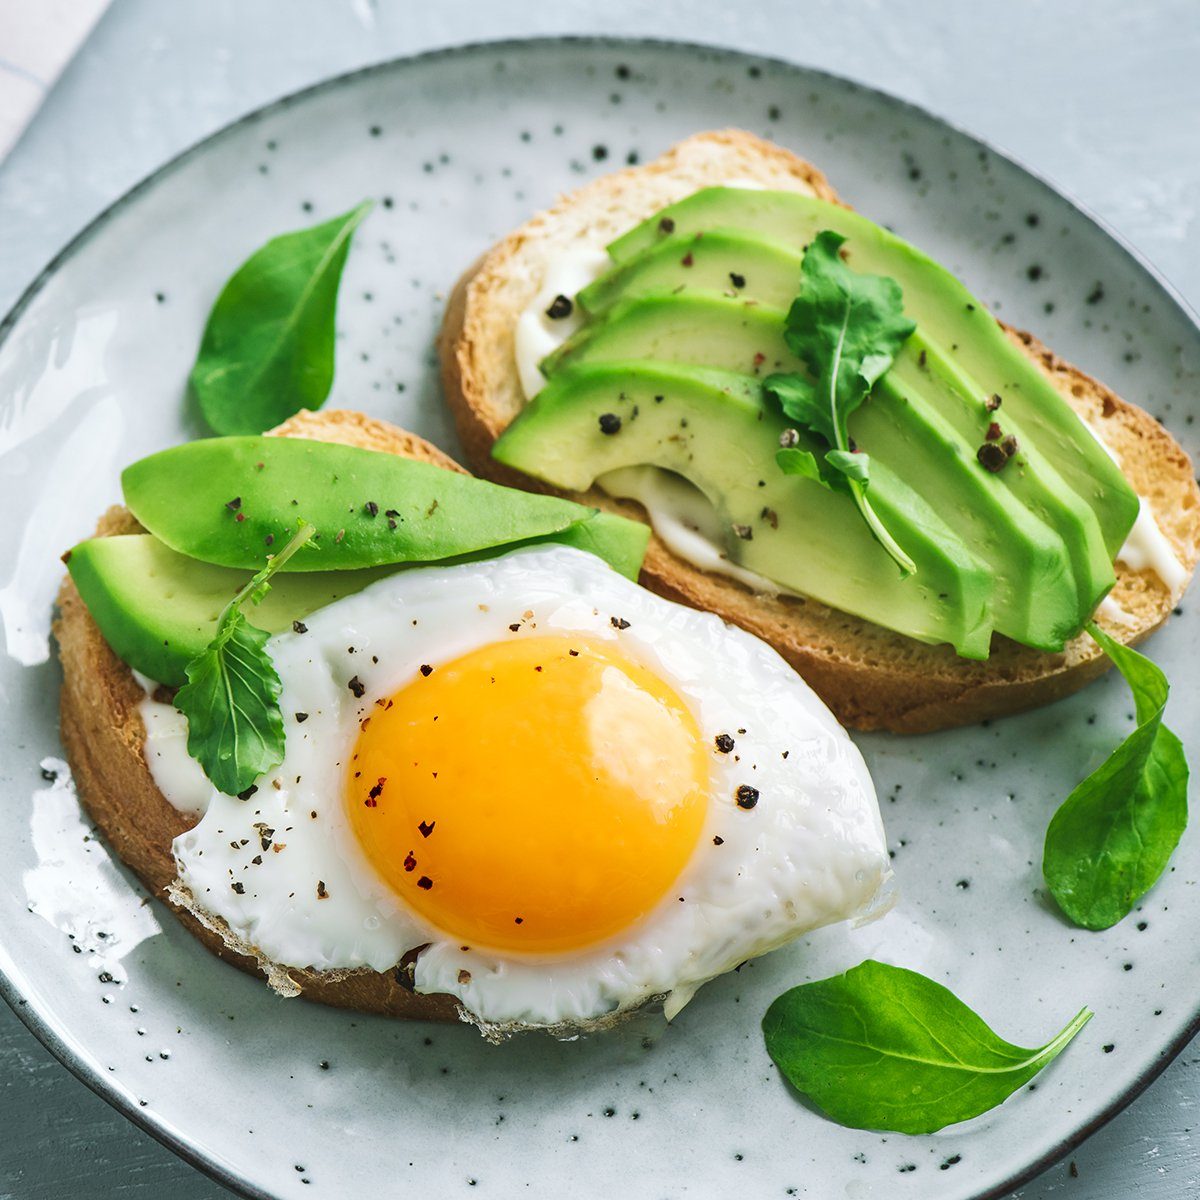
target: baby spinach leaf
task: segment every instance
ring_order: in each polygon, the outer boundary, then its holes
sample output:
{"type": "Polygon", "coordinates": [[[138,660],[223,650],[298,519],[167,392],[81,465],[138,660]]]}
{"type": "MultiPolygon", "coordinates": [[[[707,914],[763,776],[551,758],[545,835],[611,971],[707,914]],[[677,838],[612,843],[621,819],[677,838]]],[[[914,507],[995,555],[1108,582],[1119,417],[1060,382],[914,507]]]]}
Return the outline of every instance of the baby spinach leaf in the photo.
{"type": "Polygon", "coordinates": [[[1162,671],[1146,657],[1108,636],[1092,622],[1087,630],[1121,673],[1133,692],[1138,726],[1095,772],[1082,781],[1061,805],[1047,829],[1042,869],[1047,885],[1063,912],[1076,924],[1094,931],[1109,928],[1125,917],[1161,875],[1186,826],[1188,767],[1181,741],[1161,723],[1170,688],[1162,671]]]}
{"type": "Polygon", "coordinates": [[[188,718],[188,752],[200,765],[209,779],[223,794],[238,795],[246,791],[261,774],[282,762],[285,738],[279,699],[282,684],[265,647],[270,634],[247,623],[242,611],[243,603],[259,603],[270,587],[269,580],[293,554],[309,541],[315,529],[306,523],[279,554],[272,556],[265,567],[253,576],[221,612],[212,642],[186,666],[187,683],[176,693],[175,706],[188,718]]]}
{"type": "Polygon", "coordinates": [[[328,396],[333,381],[335,322],[338,287],[353,233],[373,205],[368,201],[331,221],[275,237],[250,256],[226,283],[210,313],[189,383],[206,420],[215,432],[223,434],[258,434],[305,408],[318,409],[328,396]]]}
{"type": "Polygon", "coordinates": [[[791,1084],[833,1120],[852,1127],[920,1134],[973,1118],[1000,1104],[1059,1054],[1093,1015],[1085,1007],[1047,1045],[1030,1050],[1005,1041],[947,988],[916,972],[868,960],[841,975],[793,988],[773,1001],[762,1022],[767,1051],[791,1084]]]}
{"type": "MultiPolygon", "coordinates": [[[[903,314],[901,288],[892,278],[856,273],[841,259],[840,250],[846,238],[827,229],[817,234],[803,256],[801,290],[788,312],[784,340],[811,371],[815,385],[795,374],[773,374],[764,381],[764,387],[800,429],[817,436],[830,447],[824,457],[832,472],[820,471],[820,481],[830,488],[847,489],[877,539],[906,575],[916,570],[913,560],[894,539],[874,510],[868,496],[869,462],[854,453],[847,429],[848,418],[863,403],[875,382],[887,371],[904,342],[917,326],[903,314]]],[[[780,453],[779,464],[785,472],[811,475],[808,463],[780,453]]]]}

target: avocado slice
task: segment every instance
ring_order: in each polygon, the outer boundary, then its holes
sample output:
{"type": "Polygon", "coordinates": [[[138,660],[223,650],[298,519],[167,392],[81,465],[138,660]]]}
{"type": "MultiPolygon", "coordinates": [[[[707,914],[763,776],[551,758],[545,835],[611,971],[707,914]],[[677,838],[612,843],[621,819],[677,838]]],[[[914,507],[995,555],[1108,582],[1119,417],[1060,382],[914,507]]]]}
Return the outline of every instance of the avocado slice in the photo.
{"type": "Polygon", "coordinates": [[[905,310],[977,386],[980,395],[1000,394],[1005,412],[1020,421],[1027,435],[1037,439],[1045,456],[1057,466],[1064,480],[1097,512],[1110,560],[1117,554],[1137,515],[1139,501],[1116,465],[1034,363],[1011,343],[990,313],[951,273],[909,244],[857,213],[800,193],[709,187],[665,208],[607,247],[614,263],[623,264],[661,241],[666,227],[674,237],[730,226],[793,247],[803,247],[822,229],[831,229],[847,237],[846,258],[856,270],[893,277],[903,289],[905,310]]]}
{"type": "Polygon", "coordinates": [[[674,295],[704,292],[738,298],[750,298],[769,306],[786,310],[801,289],[803,252],[784,243],[760,237],[735,229],[716,228],[663,237],[639,254],[616,265],[578,293],[576,300],[585,313],[595,318],[616,303],[638,296],[667,293],[674,295]]]}
{"type": "Polygon", "coordinates": [[[642,361],[588,362],[560,370],[494,445],[493,456],[500,462],[562,488],[585,491],[599,475],[628,466],[652,465],[683,476],[706,496],[727,532],[724,551],[732,562],[776,581],[780,586],[928,643],[949,642],[964,657],[981,658],[988,654],[993,626],[990,571],[941,520],[933,506],[881,463],[872,474],[872,500],[892,531],[918,564],[917,574],[905,580],[862,520],[848,495],[830,491],[813,480],[781,473],[774,457],[787,420],[764,401],[758,383],[737,373],[642,361]],[[620,417],[617,433],[604,433],[600,417],[620,417]]]}
{"type": "MultiPolygon", "coordinates": [[[[159,683],[178,687],[186,681],[185,666],[209,644],[222,609],[250,578],[253,572],[205,563],[175,551],[151,534],[135,534],[87,539],[67,554],[67,568],[86,606],[110,646],[126,664],[159,683]]],[[[287,629],[297,620],[394,572],[417,564],[388,564],[370,568],[277,574],[261,603],[246,610],[251,623],[273,634],[287,629]]],[[[595,554],[631,580],[637,578],[649,536],[646,525],[604,512],[554,534],[517,543],[522,546],[553,542],[595,554]]],[[[437,565],[483,560],[515,546],[458,556],[437,565]]]]}
{"type": "Polygon", "coordinates": [[[288,561],[285,572],[361,569],[390,563],[434,562],[500,548],[558,533],[595,515],[594,510],[554,496],[530,494],[399,455],[337,443],[273,436],[237,436],[201,439],[166,449],[132,463],[121,474],[125,503],[143,527],[182,554],[219,565],[247,569],[260,568],[271,546],[283,546],[304,518],[315,526],[318,533],[288,561]]]}
{"type": "Polygon", "coordinates": [[[685,364],[764,377],[775,372],[806,372],[804,364],[789,350],[784,339],[784,313],[752,301],[700,293],[675,295],[653,294],[614,305],[602,319],[582,327],[538,365],[548,379],[563,368],[589,362],[642,359],[685,364]]]}
{"type": "MultiPolygon", "coordinates": [[[[204,649],[213,636],[221,610],[250,578],[252,572],[203,563],[176,552],[148,533],[93,538],[74,547],[67,557],[67,568],[87,608],[114,652],[129,666],[159,683],[177,687],[186,682],[185,665],[204,649]]],[[[251,623],[271,633],[283,632],[294,621],[395,571],[395,566],[371,569],[279,574],[260,604],[252,608],[251,623]]]]}

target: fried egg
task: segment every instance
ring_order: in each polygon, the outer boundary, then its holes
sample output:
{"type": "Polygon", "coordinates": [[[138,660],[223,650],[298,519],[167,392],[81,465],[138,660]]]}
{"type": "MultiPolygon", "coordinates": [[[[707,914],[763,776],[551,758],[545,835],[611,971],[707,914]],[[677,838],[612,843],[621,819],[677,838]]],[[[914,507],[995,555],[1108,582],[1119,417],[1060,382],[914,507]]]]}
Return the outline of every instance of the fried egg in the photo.
{"type": "Polygon", "coordinates": [[[702,983],[815,927],[863,913],[890,872],[878,805],[862,756],[822,703],[774,651],[746,632],[647,592],[583,551],[535,546],[484,561],[404,570],[324,608],[268,643],[281,683],[286,746],[283,762],[244,799],[215,792],[185,753],[186,726],[172,708],[146,700],[147,760],[164,795],[182,810],[203,814],[173,845],[180,887],[196,907],[278,967],[390,971],[419,947],[411,973],[417,991],[456,996],[467,1018],[488,1027],[587,1025],[660,997],[672,1016],[702,983]]]}

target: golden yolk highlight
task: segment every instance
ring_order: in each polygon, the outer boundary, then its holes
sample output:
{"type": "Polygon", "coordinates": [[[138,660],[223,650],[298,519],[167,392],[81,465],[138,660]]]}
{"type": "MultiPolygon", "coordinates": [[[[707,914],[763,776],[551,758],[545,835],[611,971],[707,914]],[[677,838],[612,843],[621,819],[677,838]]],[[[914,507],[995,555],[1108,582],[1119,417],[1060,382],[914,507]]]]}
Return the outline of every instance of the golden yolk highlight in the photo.
{"type": "Polygon", "coordinates": [[[675,692],[656,675],[624,657],[615,646],[585,638],[525,637],[488,645],[418,675],[364,721],[350,766],[346,796],[353,827],[374,868],[415,911],[463,945],[540,954],[560,953],[591,945],[633,925],[662,899],[692,855],[705,820],[709,787],[709,762],[694,718],[675,692]]]}

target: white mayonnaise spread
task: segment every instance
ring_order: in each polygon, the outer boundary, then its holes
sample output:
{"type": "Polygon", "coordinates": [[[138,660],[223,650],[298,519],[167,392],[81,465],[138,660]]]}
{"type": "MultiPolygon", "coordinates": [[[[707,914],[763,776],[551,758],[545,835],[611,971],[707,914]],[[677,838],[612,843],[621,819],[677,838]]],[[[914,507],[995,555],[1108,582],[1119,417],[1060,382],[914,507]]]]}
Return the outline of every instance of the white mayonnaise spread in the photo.
{"type": "Polygon", "coordinates": [[[146,734],[143,746],[144,759],[156,786],[174,807],[183,814],[203,816],[213,789],[199,764],[187,751],[188,724],[185,716],[171,704],[158,701],[154,697],[160,685],[135,670],[132,676],[146,694],[138,705],[146,734]]]}
{"type": "Polygon", "coordinates": [[[732,563],[720,548],[722,524],[707,497],[685,479],[671,472],[652,467],[630,467],[609,472],[597,478],[596,483],[608,494],[637,501],[650,513],[655,532],[673,553],[703,570],[724,574],[738,580],[756,592],[774,595],[781,593],[780,586],[763,576],[732,563]]]}
{"type": "Polygon", "coordinates": [[[518,319],[515,332],[515,353],[518,375],[526,400],[532,399],[547,381],[537,365],[573,334],[584,321],[573,301],[576,294],[603,273],[610,263],[604,248],[579,246],[566,251],[549,265],[542,288],[518,319]],[[559,295],[572,301],[572,312],[567,316],[556,319],[547,315],[547,311],[559,295]]]}
{"type": "Polygon", "coordinates": [[[1115,624],[1129,626],[1136,623],[1136,618],[1121,606],[1109,595],[1104,598],[1097,607],[1096,614],[1115,624]]]}
{"type": "MultiPolygon", "coordinates": [[[[1170,542],[1157,522],[1151,504],[1139,494],[1139,510],[1137,518],[1116,558],[1134,571],[1152,570],[1176,599],[1188,581],[1188,573],[1178,559],[1170,542]]],[[[1112,460],[1121,468],[1120,460],[1093,425],[1085,421],[1086,427],[1112,460]]]]}

